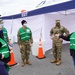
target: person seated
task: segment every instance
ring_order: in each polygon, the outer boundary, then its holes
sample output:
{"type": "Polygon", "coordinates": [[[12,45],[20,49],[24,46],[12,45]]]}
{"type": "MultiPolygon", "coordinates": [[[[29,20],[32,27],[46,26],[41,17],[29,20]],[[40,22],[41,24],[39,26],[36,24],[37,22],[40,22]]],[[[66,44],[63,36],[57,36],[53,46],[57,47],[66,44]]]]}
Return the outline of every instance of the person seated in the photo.
{"type": "Polygon", "coordinates": [[[2,59],[5,57],[1,54],[0,53],[0,75],[10,75],[8,74],[9,68],[9,66],[2,61],[1,60],[2,59]]]}
{"type": "MultiPolygon", "coordinates": [[[[1,65],[4,65],[6,69],[7,73],[8,72],[10,68],[9,67],[7,64],[10,60],[10,50],[7,42],[4,40],[3,35],[2,26],[0,26],[0,59],[1,65]]],[[[2,74],[0,73],[2,75],[4,74],[2,74]]],[[[7,74],[6,73],[6,75],[7,75],[7,74]]]]}

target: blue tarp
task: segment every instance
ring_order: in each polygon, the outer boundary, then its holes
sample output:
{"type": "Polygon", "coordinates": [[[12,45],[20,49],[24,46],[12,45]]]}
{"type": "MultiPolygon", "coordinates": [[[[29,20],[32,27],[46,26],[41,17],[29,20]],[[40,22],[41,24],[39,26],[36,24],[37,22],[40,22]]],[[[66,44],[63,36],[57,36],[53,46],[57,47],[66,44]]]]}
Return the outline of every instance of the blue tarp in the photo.
{"type": "Polygon", "coordinates": [[[6,19],[15,19],[24,17],[28,17],[42,14],[54,12],[66,10],[73,9],[75,9],[75,1],[73,0],[71,1],[70,1],[58,4],[54,5],[41,8],[27,12],[14,15],[13,15],[2,17],[1,18],[5,20],[6,19]]]}

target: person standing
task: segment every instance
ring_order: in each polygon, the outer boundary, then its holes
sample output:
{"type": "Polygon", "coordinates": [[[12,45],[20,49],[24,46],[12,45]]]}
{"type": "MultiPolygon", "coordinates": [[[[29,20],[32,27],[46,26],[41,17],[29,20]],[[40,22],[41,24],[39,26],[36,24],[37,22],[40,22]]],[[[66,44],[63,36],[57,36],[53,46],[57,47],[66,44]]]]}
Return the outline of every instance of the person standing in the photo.
{"type": "Polygon", "coordinates": [[[66,41],[70,41],[70,45],[69,50],[70,48],[70,54],[72,57],[74,65],[74,69],[75,67],[75,32],[73,32],[67,36],[61,35],[58,37],[61,38],[66,41]]]}
{"type": "Polygon", "coordinates": [[[2,19],[0,19],[0,24],[2,27],[3,33],[4,37],[3,35],[5,41],[9,44],[11,44],[9,38],[8,39],[8,34],[7,30],[4,26],[4,23],[2,19]]]}
{"type": "Polygon", "coordinates": [[[27,22],[26,20],[22,20],[21,22],[22,26],[19,30],[17,35],[18,39],[18,43],[20,50],[22,62],[21,66],[24,67],[25,63],[29,65],[31,65],[31,63],[29,61],[29,57],[31,49],[31,47],[33,43],[32,33],[30,29],[31,28],[29,28],[26,26],[27,22]]]}
{"type": "Polygon", "coordinates": [[[62,34],[66,36],[67,36],[69,35],[69,31],[63,26],[60,25],[60,20],[56,20],[56,24],[50,31],[50,36],[53,42],[52,43],[52,49],[54,58],[55,59],[50,62],[52,63],[56,63],[56,65],[60,65],[62,61],[61,60],[62,47],[62,43],[63,41],[60,37],[59,39],[59,35],[63,35],[62,34]]]}

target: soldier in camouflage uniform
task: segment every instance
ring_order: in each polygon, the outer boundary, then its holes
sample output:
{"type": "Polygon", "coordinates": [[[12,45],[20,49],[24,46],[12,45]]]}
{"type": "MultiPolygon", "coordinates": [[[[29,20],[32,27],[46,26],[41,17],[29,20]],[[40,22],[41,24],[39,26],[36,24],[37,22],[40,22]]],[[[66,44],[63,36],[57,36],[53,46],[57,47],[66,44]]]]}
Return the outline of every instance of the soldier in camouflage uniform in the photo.
{"type": "Polygon", "coordinates": [[[53,40],[52,45],[52,47],[54,58],[55,59],[50,62],[52,63],[56,63],[56,65],[60,65],[61,63],[61,57],[62,47],[62,43],[63,41],[60,37],[59,39],[59,35],[64,35],[65,32],[65,36],[68,36],[69,35],[69,31],[63,26],[60,25],[60,20],[56,20],[56,24],[55,27],[52,28],[50,32],[51,39],[53,40]]]}
{"type": "Polygon", "coordinates": [[[30,29],[31,28],[29,28],[25,25],[28,23],[24,20],[22,20],[21,24],[22,22],[22,27],[19,29],[17,37],[18,37],[18,44],[20,48],[20,50],[22,62],[21,66],[23,67],[26,63],[27,64],[31,65],[31,63],[29,61],[29,57],[31,49],[32,43],[33,45],[32,33],[30,29]]]}

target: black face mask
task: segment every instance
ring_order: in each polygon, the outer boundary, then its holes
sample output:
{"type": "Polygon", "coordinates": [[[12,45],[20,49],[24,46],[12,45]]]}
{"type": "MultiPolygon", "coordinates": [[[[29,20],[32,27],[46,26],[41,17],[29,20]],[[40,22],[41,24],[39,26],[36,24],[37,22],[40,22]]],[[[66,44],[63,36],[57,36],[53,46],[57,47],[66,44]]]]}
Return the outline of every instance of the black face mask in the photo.
{"type": "Polygon", "coordinates": [[[3,33],[3,32],[4,31],[0,30],[0,38],[4,38],[3,33]]]}
{"type": "Polygon", "coordinates": [[[60,27],[60,23],[56,23],[56,27],[60,27]]]}

